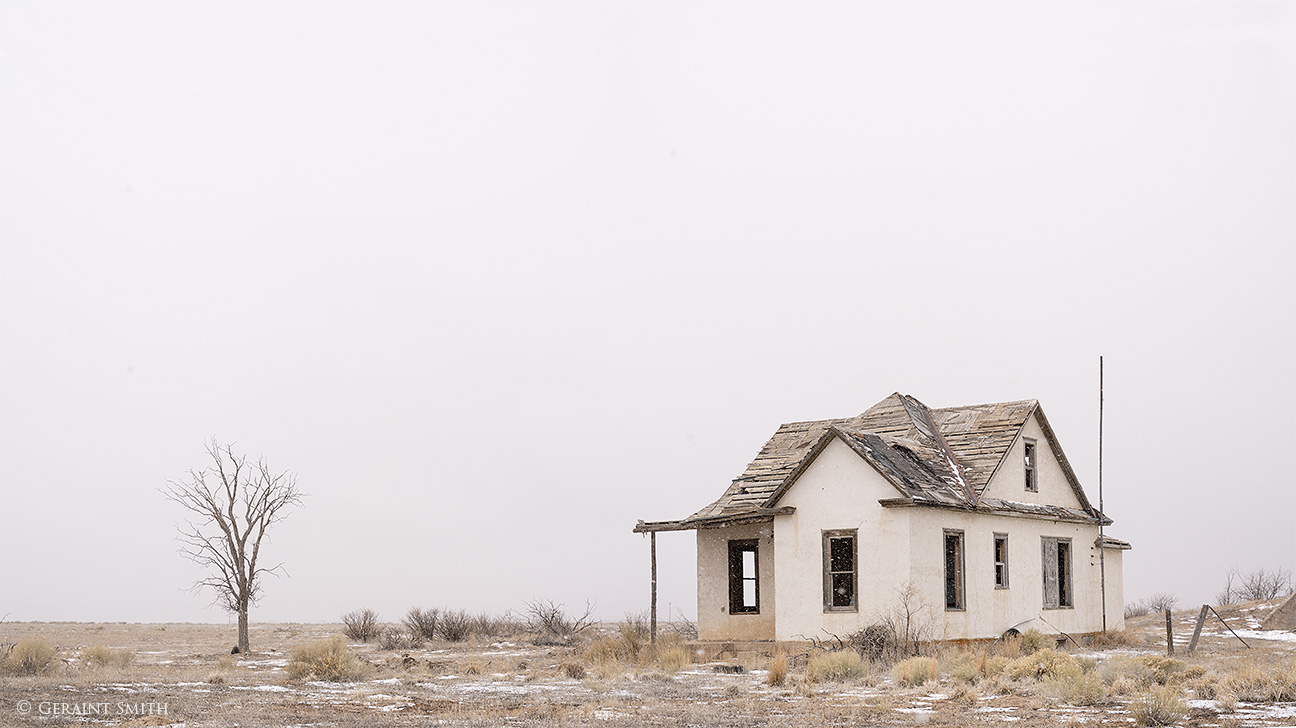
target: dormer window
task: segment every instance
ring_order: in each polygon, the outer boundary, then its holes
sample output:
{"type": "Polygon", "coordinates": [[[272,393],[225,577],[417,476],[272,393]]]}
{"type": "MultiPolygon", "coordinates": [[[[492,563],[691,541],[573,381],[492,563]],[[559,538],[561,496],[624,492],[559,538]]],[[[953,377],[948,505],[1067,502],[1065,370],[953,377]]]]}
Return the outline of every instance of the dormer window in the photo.
{"type": "Polygon", "coordinates": [[[1025,490],[1031,492],[1037,492],[1038,488],[1036,474],[1036,443],[1031,440],[1025,440],[1024,462],[1025,470],[1025,490]]]}

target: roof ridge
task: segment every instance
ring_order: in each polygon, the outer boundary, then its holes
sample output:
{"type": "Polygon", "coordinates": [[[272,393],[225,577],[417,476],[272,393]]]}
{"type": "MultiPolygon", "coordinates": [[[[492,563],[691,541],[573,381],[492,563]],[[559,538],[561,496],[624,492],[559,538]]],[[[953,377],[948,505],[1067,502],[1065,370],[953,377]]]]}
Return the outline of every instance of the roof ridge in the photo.
{"type": "Polygon", "coordinates": [[[934,408],[933,410],[938,412],[963,409],[968,409],[980,407],[1010,405],[1033,404],[1038,404],[1038,399],[1034,398],[1028,398],[1019,400],[1008,400],[949,406],[947,407],[934,408]]]}

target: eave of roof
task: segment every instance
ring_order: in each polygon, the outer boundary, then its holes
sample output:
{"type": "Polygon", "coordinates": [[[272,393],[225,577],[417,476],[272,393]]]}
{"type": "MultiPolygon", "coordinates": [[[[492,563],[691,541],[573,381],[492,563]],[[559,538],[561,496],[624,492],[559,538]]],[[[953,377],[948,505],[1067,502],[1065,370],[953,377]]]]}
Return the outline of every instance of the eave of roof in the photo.
{"type": "Polygon", "coordinates": [[[735,525],[749,523],[770,522],[777,516],[792,515],[796,508],[789,506],[774,508],[758,508],[719,516],[703,517],[691,517],[675,521],[667,521],[647,522],[640,520],[634,528],[634,533],[645,533],[666,531],[694,530],[717,527],[724,525],[735,525]]]}

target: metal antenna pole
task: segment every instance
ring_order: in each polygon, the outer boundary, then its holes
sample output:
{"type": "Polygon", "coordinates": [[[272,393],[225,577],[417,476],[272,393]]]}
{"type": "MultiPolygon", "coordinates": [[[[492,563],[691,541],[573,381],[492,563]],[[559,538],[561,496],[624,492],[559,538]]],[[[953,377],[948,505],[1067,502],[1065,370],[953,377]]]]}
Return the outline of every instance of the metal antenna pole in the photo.
{"type": "Polygon", "coordinates": [[[1099,524],[1099,545],[1102,612],[1102,623],[1103,631],[1107,632],[1107,613],[1105,567],[1105,541],[1104,530],[1105,512],[1103,496],[1103,469],[1102,465],[1103,457],[1103,358],[1100,354],[1100,391],[1099,416],[1098,480],[1099,506],[1100,519],[1099,524]]]}

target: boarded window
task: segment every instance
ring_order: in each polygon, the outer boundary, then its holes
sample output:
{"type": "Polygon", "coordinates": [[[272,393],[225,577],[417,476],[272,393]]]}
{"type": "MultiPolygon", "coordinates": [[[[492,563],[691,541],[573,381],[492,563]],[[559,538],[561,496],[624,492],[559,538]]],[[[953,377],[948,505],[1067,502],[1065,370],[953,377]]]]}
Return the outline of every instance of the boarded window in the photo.
{"type": "Polygon", "coordinates": [[[961,610],[965,608],[964,589],[964,535],[962,531],[946,530],[944,534],[945,605],[947,610],[961,610]]]}
{"type": "Polygon", "coordinates": [[[1074,606],[1072,587],[1072,563],[1071,540],[1067,538],[1042,537],[1043,579],[1043,607],[1048,608],[1068,608],[1074,606]]]}
{"type": "Polygon", "coordinates": [[[1025,443],[1024,467],[1025,465],[1025,490],[1035,492],[1038,490],[1036,474],[1036,442],[1028,440],[1025,443]]]}
{"type": "Polygon", "coordinates": [[[758,543],[755,539],[729,541],[729,575],[730,613],[759,613],[758,543]]]}
{"type": "Polygon", "coordinates": [[[994,534],[994,566],[995,588],[1008,588],[1009,584],[1008,577],[1008,538],[1007,534],[994,534]]]}
{"type": "Polygon", "coordinates": [[[847,531],[825,531],[823,535],[824,579],[824,611],[857,611],[856,593],[858,582],[858,567],[856,547],[856,530],[847,531]]]}

